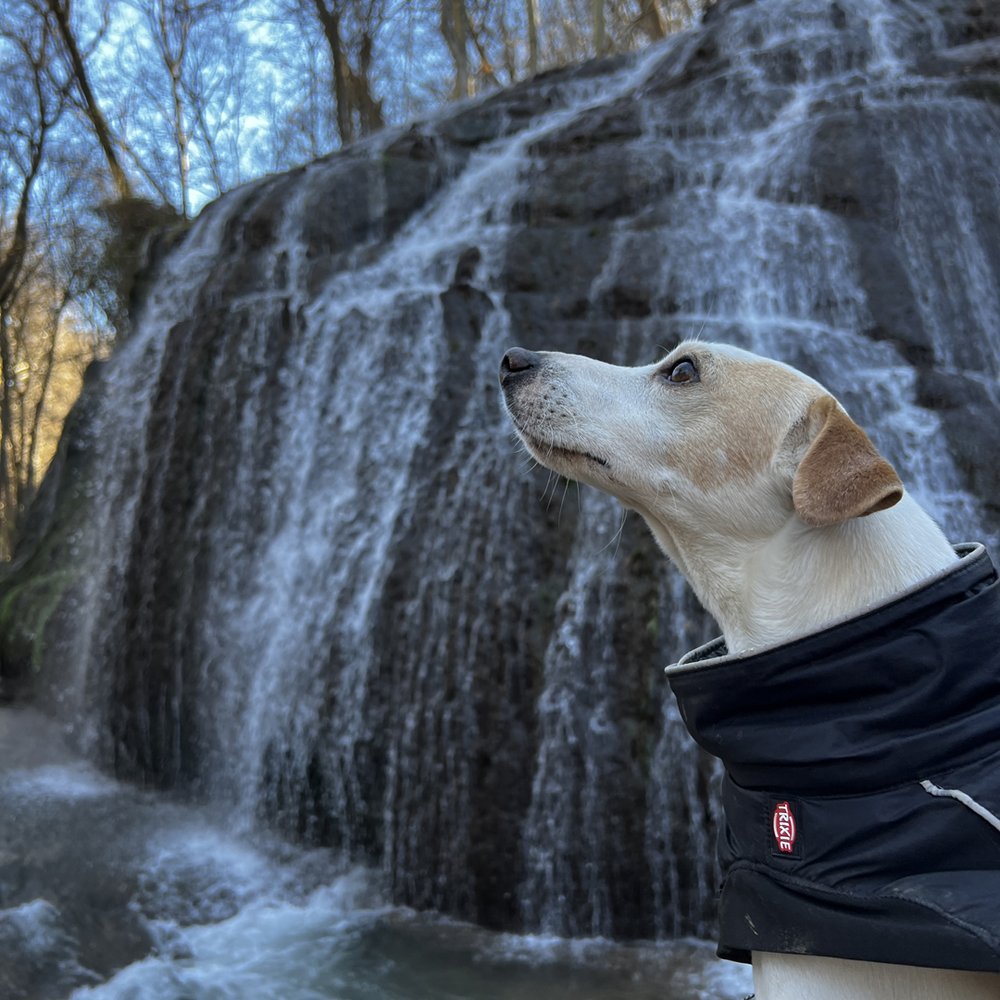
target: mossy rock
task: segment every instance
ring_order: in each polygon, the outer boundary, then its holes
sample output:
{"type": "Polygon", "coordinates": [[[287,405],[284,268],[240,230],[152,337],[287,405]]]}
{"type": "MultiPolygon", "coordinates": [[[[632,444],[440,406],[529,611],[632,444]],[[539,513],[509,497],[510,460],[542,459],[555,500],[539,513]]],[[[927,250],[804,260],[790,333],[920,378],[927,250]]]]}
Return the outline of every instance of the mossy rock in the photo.
{"type": "Polygon", "coordinates": [[[183,238],[190,226],[190,221],[183,218],[171,206],[157,203],[144,198],[133,197],[101,204],[97,213],[107,226],[107,233],[102,252],[96,266],[100,281],[104,286],[108,317],[119,337],[126,336],[131,332],[133,320],[151,287],[154,265],[183,238]]]}
{"type": "Polygon", "coordinates": [[[47,629],[69,588],[77,578],[76,571],[62,570],[35,577],[30,577],[7,588],[0,599],[0,676],[18,682],[41,671],[44,660],[47,629]]]}

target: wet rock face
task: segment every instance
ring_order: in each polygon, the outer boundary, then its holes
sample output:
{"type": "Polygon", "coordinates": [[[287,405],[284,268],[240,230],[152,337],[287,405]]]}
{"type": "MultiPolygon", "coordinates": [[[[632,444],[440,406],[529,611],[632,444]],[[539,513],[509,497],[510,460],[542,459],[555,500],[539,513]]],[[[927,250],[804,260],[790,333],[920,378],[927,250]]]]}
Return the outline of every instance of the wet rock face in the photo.
{"type": "Polygon", "coordinates": [[[546,75],[436,120],[378,137],[290,174],[243,188],[212,205],[160,269],[135,336],[93,378],[0,595],[0,672],[75,725],[89,751],[118,774],[227,801],[233,813],[380,866],[397,900],[505,928],[632,937],[708,932],[715,888],[713,767],[689,743],[659,669],[713,630],[636,520],[597,493],[545,479],[519,453],[499,401],[495,367],[507,346],[580,352],[623,364],[647,362],[686,335],[726,341],[795,363],[837,392],[955,540],[1000,535],[994,429],[1000,410],[1000,216],[997,19],[976,6],[722,2],[699,28],[640,55],[546,75]]]}

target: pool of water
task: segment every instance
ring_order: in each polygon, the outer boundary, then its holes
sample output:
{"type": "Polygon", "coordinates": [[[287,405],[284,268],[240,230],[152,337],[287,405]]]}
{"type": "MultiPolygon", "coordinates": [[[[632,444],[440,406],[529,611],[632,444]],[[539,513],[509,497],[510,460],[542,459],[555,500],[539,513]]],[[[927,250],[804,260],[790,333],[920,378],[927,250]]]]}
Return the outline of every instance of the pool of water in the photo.
{"type": "Polygon", "coordinates": [[[327,851],[304,851],[254,832],[231,829],[224,812],[184,804],[113,782],[68,750],[56,725],[31,709],[0,709],[0,997],[8,1000],[472,1000],[738,1000],[751,992],[749,969],[715,959],[711,944],[699,941],[620,943],[504,934],[386,904],[376,873],[345,866],[327,851]]]}

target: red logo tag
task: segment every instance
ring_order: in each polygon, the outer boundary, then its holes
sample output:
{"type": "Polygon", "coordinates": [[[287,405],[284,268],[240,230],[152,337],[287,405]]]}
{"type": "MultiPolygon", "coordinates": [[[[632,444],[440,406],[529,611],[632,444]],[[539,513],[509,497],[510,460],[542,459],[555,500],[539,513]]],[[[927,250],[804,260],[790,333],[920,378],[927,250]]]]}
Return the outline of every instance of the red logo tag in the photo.
{"type": "Polygon", "coordinates": [[[797,827],[792,807],[788,801],[780,801],[774,807],[772,817],[772,831],[778,854],[789,856],[796,856],[795,848],[797,833],[797,827]]]}

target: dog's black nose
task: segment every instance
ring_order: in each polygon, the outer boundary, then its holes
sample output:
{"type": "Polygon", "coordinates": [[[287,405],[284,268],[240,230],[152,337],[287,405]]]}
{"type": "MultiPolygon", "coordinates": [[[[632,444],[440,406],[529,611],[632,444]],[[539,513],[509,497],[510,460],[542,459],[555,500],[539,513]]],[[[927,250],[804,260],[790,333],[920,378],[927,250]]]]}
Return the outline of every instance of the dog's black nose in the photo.
{"type": "Polygon", "coordinates": [[[504,354],[500,367],[500,379],[502,383],[509,378],[529,371],[538,367],[542,360],[540,354],[520,348],[512,348],[504,354]]]}

